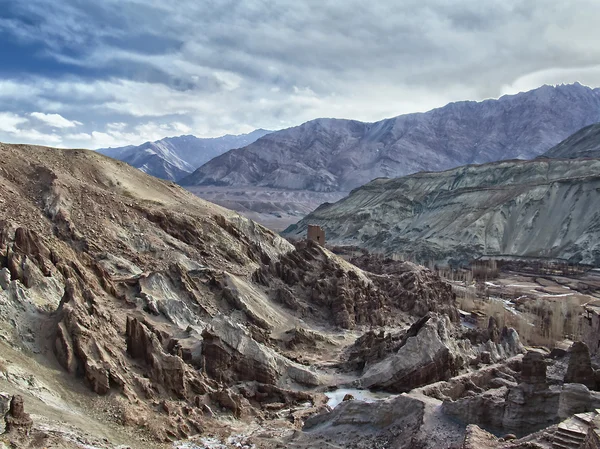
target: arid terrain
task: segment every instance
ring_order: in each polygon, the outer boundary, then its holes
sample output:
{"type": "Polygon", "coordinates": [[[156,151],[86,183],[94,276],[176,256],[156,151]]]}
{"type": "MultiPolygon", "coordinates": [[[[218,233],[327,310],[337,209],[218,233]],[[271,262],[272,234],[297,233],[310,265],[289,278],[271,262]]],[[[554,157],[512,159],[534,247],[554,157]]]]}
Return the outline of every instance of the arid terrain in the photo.
{"type": "MultiPolygon", "coordinates": [[[[7,433],[1,441],[24,448],[84,448],[149,447],[208,448],[461,447],[469,424],[475,423],[498,434],[513,433],[524,437],[579,412],[592,412],[600,402],[590,389],[573,397],[563,372],[578,359],[566,352],[545,362],[552,366],[552,390],[546,393],[545,381],[527,373],[540,368],[538,358],[552,355],[544,352],[527,353],[516,332],[493,319],[479,327],[463,326],[455,295],[461,289],[425,267],[375,256],[341,257],[309,240],[291,244],[254,222],[199,198],[171,183],[155,179],[125,164],[88,151],[1,144],[0,179],[2,186],[0,306],[4,319],[0,328],[1,386],[7,433]],[[496,405],[509,390],[506,405],[492,421],[469,408],[469,401],[485,401],[492,392],[496,405]],[[540,394],[554,401],[538,420],[519,422],[534,411],[540,394]],[[527,393],[533,406],[514,405],[510,396],[527,393]]],[[[584,368],[594,373],[589,357],[584,368]]]]}

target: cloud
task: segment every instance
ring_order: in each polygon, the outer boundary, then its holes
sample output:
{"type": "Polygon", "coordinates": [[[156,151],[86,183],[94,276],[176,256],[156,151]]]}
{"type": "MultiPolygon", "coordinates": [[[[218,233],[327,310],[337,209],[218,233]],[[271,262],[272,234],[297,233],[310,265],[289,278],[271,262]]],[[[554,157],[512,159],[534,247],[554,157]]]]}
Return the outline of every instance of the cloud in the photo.
{"type": "Polygon", "coordinates": [[[0,139],[9,142],[40,143],[49,145],[62,143],[62,138],[58,135],[54,133],[44,133],[29,127],[29,119],[10,112],[0,112],[0,139]]]}
{"type": "Polygon", "coordinates": [[[34,112],[29,114],[36,119],[46,124],[55,128],[70,128],[75,127],[82,124],[81,122],[69,120],[63,117],[59,114],[47,114],[39,112],[34,112]]]}
{"type": "Polygon", "coordinates": [[[0,131],[8,133],[14,133],[18,132],[18,127],[23,124],[29,121],[25,118],[9,112],[0,112],[0,131]]]}
{"type": "Polygon", "coordinates": [[[292,126],[317,117],[338,117],[372,121],[409,112],[423,111],[462,99],[479,100],[550,84],[579,81],[592,86],[600,85],[597,19],[600,15],[600,3],[594,0],[528,2],[521,0],[455,0],[419,0],[367,2],[360,0],[320,0],[267,2],[262,0],[207,2],[180,0],[175,9],[165,0],[108,0],[101,2],[30,0],[26,2],[4,2],[0,30],[11,57],[0,71],[0,97],[4,110],[33,120],[12,126],[21,129],[35,128],[40,134],[61,136],[64,144],[72,146],[140,143],[173,133],[206,136],[244,132],[259,127],[273,129],[292,126]]]}

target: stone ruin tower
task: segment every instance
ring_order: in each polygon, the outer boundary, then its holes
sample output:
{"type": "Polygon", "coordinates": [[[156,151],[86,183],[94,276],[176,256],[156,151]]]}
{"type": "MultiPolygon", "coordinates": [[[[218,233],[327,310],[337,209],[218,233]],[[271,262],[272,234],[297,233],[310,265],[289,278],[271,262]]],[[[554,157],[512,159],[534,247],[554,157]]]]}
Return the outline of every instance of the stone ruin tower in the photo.
{"type": "Polygon", "coordinates": [[[312,225],[308,224],[307,239],[311,240],[323,246],[325,243],[325,232],[320,226],[316,225],[312,225]]]}

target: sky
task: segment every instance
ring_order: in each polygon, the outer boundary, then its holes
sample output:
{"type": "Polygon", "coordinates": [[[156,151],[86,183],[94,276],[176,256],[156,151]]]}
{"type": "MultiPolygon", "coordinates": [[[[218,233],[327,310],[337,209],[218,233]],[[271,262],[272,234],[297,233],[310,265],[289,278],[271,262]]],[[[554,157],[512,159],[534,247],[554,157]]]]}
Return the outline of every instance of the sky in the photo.
{"type": "Polygon", "coordinates": [[[206,137],[249,132],[256,128],[283,129],[321,116],[373,121],[406,113],[424,111],[458,100],[480,100],[532,89],[541,85],[578,82],[594,87],[600,86],[600,2],[596,0],[381,0],[370,2],[362,0],[169,0],[0,0],[0,141],[88,148],[129,145],[186,133],[206,137]]]}

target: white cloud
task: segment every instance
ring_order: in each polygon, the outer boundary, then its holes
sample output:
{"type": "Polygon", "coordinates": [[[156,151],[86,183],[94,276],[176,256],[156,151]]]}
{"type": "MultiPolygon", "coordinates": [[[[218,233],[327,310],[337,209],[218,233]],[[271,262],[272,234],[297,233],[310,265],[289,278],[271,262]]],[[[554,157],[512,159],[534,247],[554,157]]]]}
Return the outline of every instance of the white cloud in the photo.
{"type": "Polygon", "coordinates": [[[19,140],[20,143],[36,143],[49,146],[61,144],[63,142],[62,137],[54,133],[50,134],[41,132],[35,129],[28,129],[24,130],[19,130],[15,135],[19,140]]]}
{"type": "Polygon", "coordinates": [[[548,84],[579,81],[590,86],[600,86],[600,49],[596,41],[600,2],[589,0],[526,2],[522,0],[489,0],[483,8],[480,0],[420,0],[365,2],[360,0],[308,2],[280,1],[209,2],[181,1],[175,9],[163,0],[108,0],[93,4],[73,0],[12,2],[6,11],[18,10],[19,14],[0,17],[0,30],[23,42],[41,44],[45,58],[52,58],[66,72],[47,75],[42,70],[0,80],[1,103],[14,105],[13,113],[29,117],[30,123],[5,121],[3,126],[12,130],[31,127],[32,122],[43,136],[61,135],[65,145],[93,147],[138,144],[167,136],[192,133],[201,137],[245,132],[259,127],[273,129],[292,126],[317,117],[334,117],[373,121],[410,112],[424,111],[456,100],[492,98],[548,84]]]}
{"type": "Polygon", "coordinates": [[[52,127],[57,128],[70,128],[82,125],[82,123],[77,121],[72,121],[65,118],[59,114],[49,114],[38,112],[34,112],[29,114],[36,119],[52,127]]]}
{"type": "Polygon", "coordinates": [[[0,112],[0,131],[8,133],[14,133],[18,132],[18,126],[28,122],[27,118],[25,118],[10,112],[0,112]]]}

